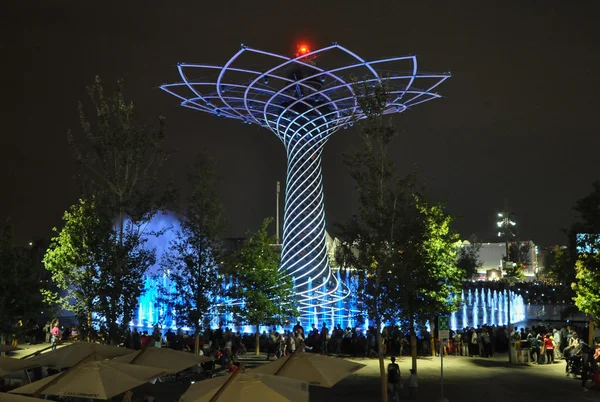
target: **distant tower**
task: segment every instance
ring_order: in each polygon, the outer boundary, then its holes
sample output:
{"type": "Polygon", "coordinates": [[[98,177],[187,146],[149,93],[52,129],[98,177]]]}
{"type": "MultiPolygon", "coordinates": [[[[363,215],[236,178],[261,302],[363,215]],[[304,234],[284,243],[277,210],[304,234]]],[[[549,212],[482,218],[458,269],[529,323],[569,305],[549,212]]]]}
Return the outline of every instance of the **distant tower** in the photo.
{"type": "Polygon", "coordinates": [[[416,56],[405,56],[367,62],[349,50],[335,43],[328,47],[312,51],[307,44],[299,44],[295,57],[275,54],[243,46],[222,66],[180,63],[177,67],[183,82],[162,85],[161,89],[179,98],[182,106],[219,116],[240,120],[247,124],[256,124],[274,133],[283,143],[287,156],[281,269],[293,276],[301,315],[306,323],[325,317],[335,317],[335,322],[341,322],[348,310],[340,304],[350,293],[332,273],[326,247],[325,220],[321,159],[324,146],[333,133],[365,117],[357,102],[356,85],[369,86],[387,80],[389,99],[385,114],[404,112],[410,107],[442,96],[432,91],[448,78],[450,74],[418,74],[416,56]]]}

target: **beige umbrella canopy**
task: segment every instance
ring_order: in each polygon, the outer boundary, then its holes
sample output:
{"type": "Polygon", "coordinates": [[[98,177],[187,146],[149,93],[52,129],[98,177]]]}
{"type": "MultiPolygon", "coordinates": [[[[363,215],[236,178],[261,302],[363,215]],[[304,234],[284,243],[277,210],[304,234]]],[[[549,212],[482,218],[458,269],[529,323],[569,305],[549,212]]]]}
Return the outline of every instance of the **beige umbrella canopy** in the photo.
{"type": "Polygon", "coordinates": [[[158,368],[162,368],[169,373],[177,373],[189,368],[213,359],[208,357],[186,352],[177,351],[166,348],[155,348],[151,347],[140,351],[114,358],[113,361],[123,363],[147,366],[158,368]]]}
{"type": "Polygon", "coordinates": [[[349,375],[364,367],[364,364],[352,362],[342,359],[312,353],[296,352],[292,354],[256,368],[251,371],[257,373],[276,375],[295,379],[305,381],[312,385],[323,387],[331,387],[349,375]]]}
{"type": "Polygon", "coordinates": [[[7,393],[0,392],[0,402],[43,402],[40,399],[26,396],[18,395],[7,393]]]}
{"type": "Polygon", "coordinates": [[[34,363],[38,366],[43,366],[58,369],[72,367],[86,357],[95,352],[96,359],[101,360],[136,352],[130,349],[88,342],[76,342],[72,344],[47,353],[44,353],[26,360],[27,361],[34,363]]]}
{"type": "Polygon", "coordinates": [[[38,366],[37,364],[32,362],[28,360],[23,360],[6,357],[0,357],[0,377],[12,372],[14,372],[38,366]]]}
{"type": "Polygon", "coordinates": [[[278,377],[269,375],[249,373],[247,374],[240,374],[231,380],[229,384],[224,385],[230,377],[223,376],[198,382],[190,386],[186,392],[181,396],[179,402],[212,402],[216,400],[220,402],[309,402],[308,383],[283,377],[278,377]],[[223,392],[214,399],[215,395],[223,386],[223,392]]]}
{"type": "Polygon", "coordinates": [[[21,394],[35,394],[52,395],[64,397],[74,397],[92,399],[101,399],[106,400],[150,381],[165,374],[163,369],[104,361],[90,361],[77,366],[66,372],[53,375],[10,391],[10,393],[21,394]]]}

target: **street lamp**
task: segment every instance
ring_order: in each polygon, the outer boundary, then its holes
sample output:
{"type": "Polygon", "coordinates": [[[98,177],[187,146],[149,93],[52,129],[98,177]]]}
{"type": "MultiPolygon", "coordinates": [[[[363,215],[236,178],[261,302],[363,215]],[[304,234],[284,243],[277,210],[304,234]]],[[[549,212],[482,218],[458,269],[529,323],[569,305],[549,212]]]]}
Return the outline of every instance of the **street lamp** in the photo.
{"type": "MultiPolygon", "coordinates": [[[[512,215],[508,210],[506,202],[505,205],[505,212],[498,213],[498,217],[502,219],[497,222],[497,225],[500,230],[498,233],[498,237],[504,237],[505,245],[505,257],[503,261],[504,263],[502,267],[505,271],[511,263],[509,253],[509,243],[510,239],[515,237],[515,233],[514,228],[517,224],[511,219],[512,215]]],[[[507,306],[508,320],[507,325],[509,337],[509,361],[511,364],[514,360],[512,340],[511,309],[511,283],[509,277],[508,285],[507,306]]]]}

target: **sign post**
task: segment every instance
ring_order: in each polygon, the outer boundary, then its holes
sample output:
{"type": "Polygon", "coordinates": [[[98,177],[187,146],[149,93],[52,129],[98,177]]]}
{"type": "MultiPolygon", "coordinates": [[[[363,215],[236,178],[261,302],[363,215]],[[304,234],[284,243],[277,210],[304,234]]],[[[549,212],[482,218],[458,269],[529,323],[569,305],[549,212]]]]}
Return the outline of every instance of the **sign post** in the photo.
{"type": "Polygon", "coordinates": [[[449,329],[449,316],[438,316],[438,336],[440,340],[440,350],[441,376],[441,394],[440,398],[437,402],[449,402],[444,396],[444,386],[443,382],[444,376],[443,366],[444,352],[444,340],[450,338],[449,329]]]}

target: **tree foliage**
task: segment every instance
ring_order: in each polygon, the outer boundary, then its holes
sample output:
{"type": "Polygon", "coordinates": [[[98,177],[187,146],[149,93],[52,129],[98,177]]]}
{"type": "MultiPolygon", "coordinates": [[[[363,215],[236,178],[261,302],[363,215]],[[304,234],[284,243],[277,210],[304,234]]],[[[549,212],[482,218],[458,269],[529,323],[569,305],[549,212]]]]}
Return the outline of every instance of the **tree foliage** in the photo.
{"type": "MultiPolygon", "coordinates": [[[[62,270],[70,274],[63,277],[73,285],[84,279],[94,284],[95,298],[85,295],[82,288],[79,292],[70,292],[70,298],[80,311],[82,305],[94,301],[87,309],[97,309],[106,322],[111,340],[115,343],[135,313],[138,300],[143,291],[144,273],[155,261],[154,251],[146,248],[147,237],[160,234],[146,230],[146,226],[171,197],[172,191],[164,188],[160,177],[163,165],[168,155],[164,148],[163,121],[159,119],[158,129],[150,129],[135,122],[133,103],[125,101],[122,82],[118,81],[116,92],[111,96],[106,96],[101,80],[97,76],[94,84],[87,89],[92,104],[91,113],[86,114],[84,106],[80,102],[79,109],[81,136],[75,138],[69,133],[69,140],[77,167],[77,178],[80,185],[83,199],[93,203],[93,208],[86,211],[72,210],[73,214],[65,216],[65,226],[59,234],[52,252],[48,257],[49,264],[54,263],[53,271],[57,273],[62,270]],[[96,271],[92,277],[92,269],[87,267],[91,248],[96,271]],[[79,218],[75,212],[82,212],[79,218]]],[[[65,283],[60,286],[68,289],[70,284],[65,283]]]]}
{"type": "Polygon", "coordinates": [[[200,154],[188,175],[190,191],[180,222],[180,229],[175,234],[175,238],[170,242],[168,252],[162,257],[160,274],[168,277],[172,285],[172,289],[162,289],[161,293],[170,310],[174,313],[175,322],[179,326],[189,326],[197,335],[201,331],[210,311],[214,308],[218,296],[222,295],[222,289],[219,268],[223,258],[222,235],[225,228],[224,211],[217,191],[216,174],[212,161],[204,154],[200,154]]]}
{"type": "Polygon", "coordinates": [[[44,291],[45,299],[48,303],[57,302],[65,311],[70,311],[80,317],[86,317],[81,323],[84,331],[89,329],[91,315],[98,312],[100,279],[99,265],[100,259],[99,250],[110,235],[112,228],[110,221],[100,218],[95,201],[91,200],[81,200],[63,214],[63,225],[61,229],[53,228],[57,235],[53,238],[43,260],[44,265],[51,274],[53,282],[58,288],[59,292],[44,291]]]}
{"type": "Polygon", "coordinates": [[[139,224],[127,219],[119,226],[113,228],[106,240],[97,251],[99,255],[99,277],[98,304],[100,317],[103,318],[108,331],[109,341],[116,344],[129,326],[137,311],[139,297],[143,294],[145,281],[145,274],[156,262],[155,250],[146,246],[149,236],[159,236],[164,230],[159,233],[148,231],[139,224]]]}
{"type": "Polygon", "coordinates": [[[569,285],[575,281],[575,274],[574,263],[571,250],[568,246],[553,245],[544,253],[543,264],[544,269],[543,271],[544,279],[557,284],[565,284],[569,285]]]}
{"type": "Polygon", "coordinates": [[[272,221],[272,217],[264,220],[260,229],[249,237],[248,241],[236,252],[230,258],[226,265],[226,272],[232,279],[232,285],[229,290],[228,296],[234,300],[230,308],[234,315],[243,322],[257,327],[257,338],[258,336],[258,326],[263,325],[289,324],[292,318],[297,316],[298,312],[295,302],[292,278],[279,269],[280,261],[280,254],[275,246],[276,242],[274,238],[268,234],[268,227],[272,221]]]}
{"type": "Polygon", "coordinates": [[[504,269],[503,281],[513,286],[515,283],[525,279],[524,269],[531,264],[531,260],[530,256],[531,250],[531,244],[528,242],[523,242],[517,241],[509,244],[509,250],[508,257],[504,269]]]}
{"type": "Polygon", "coordinates": [[[579,215],[580,220],[573,226],[573,231],[576,235],[576,246],[577,258],[575,264],[576,279],[572,286],[576,294],[574,300],[577,307],[595,320],[600,320],[600,181],[595,181],[592,186],[592,192],[578,201],[574,209],[579,215]]]}
{"type": "Polygon", "coordinates": [[[41,286],[38,273],[35,269],[35,264],[26,248],[13,246],[13,227],[7,222],[3,222],[0,226],[0,337],[22,336],[22,331],[26,329],[30,320],[37,321],[44,306],[40,292],[41,286]]]}
{"type": "Polygon", "coordinates": [[[128,218],[135,222],[147,222],[168,202],[172,200],[172,191],[163,189],[161,179],[162,169],[169,155],[164,146],[164,119],[159,116],[157,128],[150,128],[136,122],[133,103],[125,99],[123,88],[123,81],[118,81],[114,95],[106,97],[101,78],[96,77],[94,84],[88,87],[87,91],[95,113],[88,116],[82,103],[79,104],[81,135],[76,138],[69,132],[68,139],[73,151],[73,156],[78,167],[77,176],[80,187],[85,196],[94,195],[98,200],[99,206],[108,210],[121,220],[128,218]]]}
{"type": "Polygon", "coordinates": [[[57,302],[63,309],[73,312],[79,319],[79,326],[83,333],[87,333],[97,318],[107,325],[112,340],[117,341],[119,334],[123,332],[133,317],[137,304],[137,300],[144,287],[144,274],[149,267],[155,263],[154,251],[145,247],[146,237],[138,232],[139,228],[135,227],[131,221],[126,221],[122,231],[116,228],[111,217],[104,214],[97,206],[94,198],[90,200],[81,200],[64,213],[62,229],[53,228],[57,235],[52,240],[43,261],[45,267],[52,275],[52,279],[60,292],[43,291],[46,302],[57,302]]]}
{"type": "MultiPolygon", "coordinates": [[[[583,312],[587,314],[596,321],[600,320],[600,251],[593,253],[584,253],[578,258],[575,266],[576,274],[576,280],[573,284],[573,288],[576,294],[574,298],[575,305],[583,312]]],[[[596,250],[600,250],[600,239],[599,237],[595,242],[596,250]]]]}
{"type": "Polygon", "coordinates": [[[423,223],[420,235],[420,252],[414,262],[415,268],[420,274],[416,284],[418,283],[417,294],[421,296],[423,301],[420,306],[421,319],[430,318],[435,316],[448,314],[457,310],[459,305],[459,297],[462,287],[462,280],[465,276],[465,272],[457,263],[457,257],[456,244],[460,237],[450,228],[454,218],[447,214],[444,207],[439,204],[429,204],[420,199],[417,205],[423,223]]]}
{"type": "Polygon", "coordinates": [[[480,252],[482,245],[478,240],[476,236],[472,235],[469,240],[468,244],[463,244],[458,248],[457,255],[457,264],[459,268],[465,272],[465,279],[470,280],[474,279],[477,274],[478,270],[484,263],[480,260],[480,252]]]}
{"type": "MultiPolygon", "coordinates": [[[[414,336],[414,325],[417,320],[429,319],[434,315],[457,308],[457,300],[464,272],[456,263],[456,243],[458,238],[450,228],[452,218],[445,213],[443,206],[427,202],[416,184],[416,173],[405,177],[399,177],[394,164],[388,157],[390,143],[398,134],[389,119],[383,115],[387,106],[387,89],[385,83],[373,86],[357,86],[358,104],[367,117],[359,123],[363,149],[348,156],[345,161],[355,182],[358,195],[358,214],[349,222],[341,226],[343,251],[338,255],[341,264],[355,268],[358,276],[358,298],[362,305],[362,310],[375,324],[376,329],[384,322],[404,321],[414,336]]],[[[382,394],[385,399],[385,379],[382,354],[380,357],[380,369],[382,373],[382,394]]],[[[380,335],[378,330],[377,337],[380,343],[380,335]]]]}

